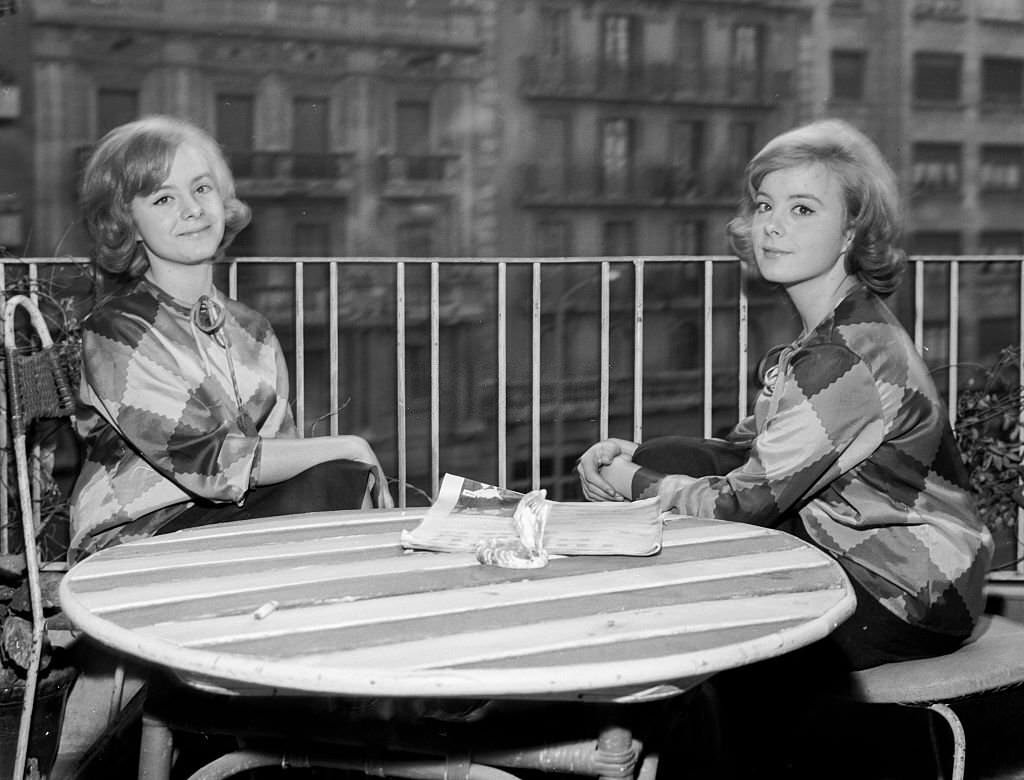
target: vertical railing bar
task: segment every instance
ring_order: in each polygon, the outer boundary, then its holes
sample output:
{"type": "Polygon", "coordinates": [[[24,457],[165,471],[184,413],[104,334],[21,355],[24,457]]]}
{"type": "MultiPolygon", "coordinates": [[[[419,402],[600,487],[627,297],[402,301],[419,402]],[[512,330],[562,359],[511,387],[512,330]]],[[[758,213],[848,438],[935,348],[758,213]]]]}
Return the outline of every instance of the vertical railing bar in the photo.
{"type": "MultiPolygon", "coordinates": [[[[0,535],[0,554],[10,554],[9,534],[11,524],[10,511],[10,498],[8,490],[8,480],[4,479],[0,481],[0,535]]],[[[5,475],[9,473],[8,448],[10,444],[7,423],[7,404],[5,398],[0,427],[2,434],[0,441],[0,473],[5,475]]],[[[3,262],[0,266],[0,303],[6,304],[7,283],[7,264],[3,262]]],[[[6,383],[6,375],[3,379],[6,383]]]]}
{"type": "Polygon", "coordinates": [[[740,276],[738,310],[738,390],[737,394],[738,410],[738,419],[744,419],[748,414],[748,394],[747,379],[749,368],[749,298],[746,283],[746,277],[741,268],[740,276]]]}
{"type": "Polygon", "coordinates": [[[305,437],[305,384],[304,323],[304,265],[302,261],[296,261],[294,272],[295,296],[295,315],[294,319],[295,335],[294,341],[296,353],[295,357],[296,375],[295,379],[296,395],[296,421],[300,437],[305,437]]]}
{"type": "Polygon", "coordinates": [[[431,405],[430,434],[431,496],[436,499],[439,492],[440,448],[439,439],[439,423],[440,419],[439,398],[439,377],[440,367],[439,334],[440,305],[439,300],[439,263],[435,261],[430,264],[430,323],[431,331],[430,356],[431,362],[430,383],[431,405]]]}
{"type": "Polygon", "coordinates": [[[950,424],[955,426],[958,394],[959,330],[959,262],[955,260],[950,263],[949,298],[949,343],[948,347],[949,359],[948,398],[948,412],[950,424]]]}
{"type": "Polygon", "coordinates": [[[507,264],[500,261],[497,265],[497,377],[497,404],[496,417],[498,426],[497,435],[497,446],[498,486],[503,488],[507,486],[508,465],[507,460],[507,390],[508,378],[507,353],[507,264]]]}
{"type": "Polygon", "coordinates": [[[713,309],[712,305],[713,291],[713,263],[705,260],[704,265],[703,314],[704,325],[703,366],[703,387],[702,394],[703,408],[702,435],[706,438],[710,437],[712,428],[713,388],[713,331],[713,309]]]}
{"type": "Polygon", "coordinates": [[[405,355],[406,335],[405,331],[406,325],[405,309],[406,305],[405,284],[405,262],[397,262],[396,267],[396,361],[397,437],[396,448],[398,460],[398,499],[399,507],[404,508],[406,504],[407,457],[406,446],[407,437],[406,416],[406,364],[405,355]]]}
{"type": "Polygon", "coordinates": [[[237,299],[238,281],[238,260],[232,260],[228,266],[228,296],[234,299],[237,299]]]}
{"type": "MultiPolygon", "coordinates": [[[[610,262],[602,261],[600,265],[600,332],[599,391],[600,402],[599,421],[600,440],[608,438],[609,423],[610,387],[610,344],[609,340],[610,328],[610,262]]],[[[562,447],[564,443],[560,442],[558,446],[562,447]]],[[[564,413],[559,409],[558,414],[564,413]]]]}
{"type": "Polygon", "coordinates": [[[340,359],[339,302],[338,288],[339,272],[337,260],[331,260],[328,266],[329,272],[329,325],[329,379],[330,383],[329,398],[329,429],[330,435],[335,436],[340,433],[340,418],[341,414],[339,381],[340,377],[340,359]]]}
{"type": "MultiPolygon", "coordinates": [[[[1018,388],[1024,385],[1024,264],[1018,258],[1018,275],[1019,279],[1018,300],[1018,373],[1017,384],[1018,388]]],[[[1018,574],[1024,573],[1024,538],[1021,533],[1021,529],[1024,524],[1024,507],[1017,506],[1017,525],[1015,531],[1015,544],[1014,567],[1018,574]]],[[[1018,430],[1024,430],[1024,403],[1019,407],[1018,430]]],[[[1020,437],[1018,448],[1018,456],[1024,457],[1024,437],[1020,437]]],[[[1020,475],[1018,475],[1018,490],[1021,483],[1020,475]]],[[[1022,396],[1018,389],[1018,402],[1022,396]]]]}
{"type": "MultiPolygon", "coordinates": [[[[41,523],[42,492],[40,488],[41,482],[41,448],[39,438],[34,436],[31,448],[30,469],[31,499],[34,527],[38,529],[41,523]]],[[[39,299],[39,265],[31,262],[28,267],[29,288],[29,296],[33,303],[38,305],[39,299]]]]}
{"type": "Polygon", "coordinates": [[[541,325],[541,264],[535,261],[532,265],[531,320],[531,352],[532,356],[531,397],[531,490],[538,489],[540,482],[540,416],[541,410],[540,395],[541,325]]]}
{"type": "MultiPolygon", "coordinates": [[[[645,264],[643,258],[639,258],[634,261],[634,341],[633,352],[634,356],[633,365],[633,441],[642,442],[643,438],[643,384],[644,376],[643,372],[644,322],[644,290],[645,264]]],[[[607,434],[601,437],[606,438],[607,434]]]]}
{"type": "Polygon", "coordinates": [[[924,330],[924,287],[925,263],[921,260],[915,260],[914,296],[914,341],[920,354],[925,357],[924,330]]]}

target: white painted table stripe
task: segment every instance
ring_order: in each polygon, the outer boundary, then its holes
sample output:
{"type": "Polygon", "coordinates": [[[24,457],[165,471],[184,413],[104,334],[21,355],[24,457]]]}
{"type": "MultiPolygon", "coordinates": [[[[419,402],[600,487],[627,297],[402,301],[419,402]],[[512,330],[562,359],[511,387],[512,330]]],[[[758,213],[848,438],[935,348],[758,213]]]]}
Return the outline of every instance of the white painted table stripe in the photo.
{"type": "Polygon", "coordinates": [[[413,510],[303,514],[178,532],[103,551],[72,568],[62,582],[64,611],[84,632],[121,651],[168,668],[207,688],[280,690],[362,696],[418,696],[603,697],[624,700],[676,692],[713,672],[779,654],[825,636],[853,611],[854,599],[847,579],[833,559],[794,537],[754,526],[681,518],[666,523],[662,553],[649,557],[601,556],[559,557],[540,570],[513,570],[481,566],[471,554],[405,552],[398,543],[401,528],[413,528],[420,518],[413,510]]]}

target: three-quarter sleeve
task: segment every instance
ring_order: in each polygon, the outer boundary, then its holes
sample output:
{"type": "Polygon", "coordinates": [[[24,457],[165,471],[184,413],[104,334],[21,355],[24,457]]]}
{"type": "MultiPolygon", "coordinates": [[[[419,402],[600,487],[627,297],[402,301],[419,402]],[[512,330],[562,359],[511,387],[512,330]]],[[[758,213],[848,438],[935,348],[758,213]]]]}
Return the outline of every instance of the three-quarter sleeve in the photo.
{"type": "Polygon", "coordinates": [[[884,440],[884,404],[869,367],[853,352],[842,346],[827,344],[794,351],[781,369],[771,397],[758,400],[767,407],[751,441],[749,455],[744,464],[724,476],[703,477],[684,483],[671,499],[680,512],[771,526],[784,513],[799,506],[870,456],[884,440]]]}

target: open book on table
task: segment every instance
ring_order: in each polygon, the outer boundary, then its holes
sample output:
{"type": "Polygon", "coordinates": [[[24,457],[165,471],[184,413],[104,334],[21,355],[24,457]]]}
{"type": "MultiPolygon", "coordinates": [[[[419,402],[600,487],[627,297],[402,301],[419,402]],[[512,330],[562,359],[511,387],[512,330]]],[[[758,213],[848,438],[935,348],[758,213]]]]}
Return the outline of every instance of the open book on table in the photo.
{"type": "MultiPolygon", "coordinates": [[[[655,498],[634,502],[552,502],[543,537],[543,547],[549,553],[559,555],[652,555],[661,551],[662,521],[655,498]]],[[[402,546],[413,549],[456,552],[474,552],[480,543],[516,535],[513,514],[523,494],[463,477],[445,474],[437,501],[429,508],[419,526],[402,534],[402,546]]]]}

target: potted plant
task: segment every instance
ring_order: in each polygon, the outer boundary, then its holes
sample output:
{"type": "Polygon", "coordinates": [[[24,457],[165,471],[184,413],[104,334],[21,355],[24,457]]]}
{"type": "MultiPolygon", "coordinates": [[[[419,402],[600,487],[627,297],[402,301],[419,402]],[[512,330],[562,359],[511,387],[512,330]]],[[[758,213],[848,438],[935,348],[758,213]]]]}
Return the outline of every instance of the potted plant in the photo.
{"type": "Polygon", "coordinates": [[[1018,511],[1024,503],[1022,460],[1022,388],[1018,371],[1020,351],[1016,346],[1003,349],[992,365],[976,367],[958,392],[955,432],[962,459],[968,470],[980,514],[994,537],[996,547],[992,571],[1014,571],[1019,561],[1018,528],[1018,511]]]}
{"type": "MultiPolygon", "coordinates": [[[[32,639],[31,611],[25,557],[19,554],[0,554],[0,778],[12,775],[32,639]]],[[[69,689],[77,670],[63,658],[71,631],[59,610],[57,590],[62,572],[44,570],[39,573],[45,614],[44,645],[32,718],[32,730],[28,750],[29,761],[35,763],[28,775],[48,772],[56,756],[63,719],[64,706],[69,689]]]]}

